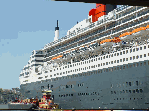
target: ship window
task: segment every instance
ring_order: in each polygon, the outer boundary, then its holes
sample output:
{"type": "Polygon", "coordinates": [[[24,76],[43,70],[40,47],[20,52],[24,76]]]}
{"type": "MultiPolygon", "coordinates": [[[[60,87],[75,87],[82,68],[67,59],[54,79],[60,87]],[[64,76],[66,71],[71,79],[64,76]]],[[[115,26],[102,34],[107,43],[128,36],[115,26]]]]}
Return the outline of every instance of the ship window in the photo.
{"type": "Polygon", "coordinates": [[[144,62],[144,65],[146,65],[146,62],[144,62]]]}
{"type": "Polygon", "coordinates": [[[138,86],[138,81],[136,81],[136,85],[138,86]]]}
{"type": "Polygon", "coordinates": [[[113,55],[116,56],[116,53],[113,55]]]}
{"type": "Polygon", "coordinates": [[[132,51],[132,49],[130,49],[130,54],[132,51]]]}
{"type": "Polygon", "coordinates": [[[102,56],[101,59],[102,61],[102,56]]]}
{"type": "Polygon", "coordinates": [[[133,49],[133,52],[135,52],[135,49],[133,49]]]}
{"type": "Polygon", "coordinates": [[[119,67],[117,67],[117,70],[119,70],[119,67]]]}
{"type": "Polygon", "coordinates": [[[105,59],[105,56],[102,58],[105,59]]]}
{"type": "Polygon", "coordinates": [[[140,63],[140,66],[142,66],[142,63],[140,63]]]}
{"type": "Polygon", "coordinates": [[[139,89],[136,89],[136,93],[139,93],[139,89]]]}
{"type": "Polygon", "coordinates": [[[131,90],[129,90],[129,93],[131,93],[131,90]]]}
{"type": "Polygon", "coordinates": [[[111,68],[111,71],[113,71],[113,68],[111,68]]]}
{"type": "Polygon", "coordinates": [[[135,56],[133,56],[133,59],[135,59],[135,56]]]}
{"type": "Polygon", "coordinates": [[[136,66],[137,67],[140,65],[137,63],[136,66]]]}
{"type": "Polygon", "coordinates": [[[123,63],[125,60],[125,58],[123,58],[123,63]]]}
{"type": "Polygon", "coordinates": [[[117,68],[114,68],[114,72],[116,69],[117,68]]]}
{"type": "Polygon", "coordinates": [[[128,61],[128,58],[126,58],[126,61],[128,61]]]}
{"type": "Polygon", "coordinates": [[[142,91],[144,90],[140,89],[140,93],[144,92],[142,91]]]}
{"type": "Polygon", "coordinates": [[[133,64],[133,67],[135,67],[135,64],[133,64]]]}
{"type": "Polygon", "coordinates": [[[133,90],[133,93],[135,93],[135,90],[133,90]]]}
{"type": "Polygon", "coordinates": [[[119,53],[117,53],[117,56],[119,56],[119,53]]]}
{"type": "Polygon", "coordinates": [[[116,60],[113,62],[116,63],[116,60]]]}
{"type": "Polygon", "coordinates": [[[125,66],[123,66],[123,69],[125,69],[125,66]]]}
{"type": "Polygon", "coordinates": [[[146,46],[144,46],[144,49],[146,49],[146,46]]]}
{"type": "Polygon", "coordinates": [[[126,53],[128,53],[128,50],[126,50],[126,53]]]}
{"type": "Polygon", "coordinates": [[[123,54],[125,54],[125,51],[123,51],[123,54]]]}
{"type": "Polygon", "coordinates": [[[146,57],[146,54],[144,54],[144,57],[146,57]]]}
{"type": "Polygon", "coordinates": [[[110,56],[113,57],[113,54],[110,56]]]}
{"type": "Polygon", "coordinates": [[[100,60],[100,58],[97,59],[100,60]]]}
{"type": "Polygon", "coordinates": [[[100,67],[100,64],[98,64],[98,67],[100,67]]]}
{"type": "Polygon", "coordinates": [[[111,64],[113,64],[113,61],[111,61],[111,64]]]}
{"type": "Polygon", "coordinates": [[[136,48],[136,51],[140,50],[138,49],[140,48],[136,48]]]}
{"type": "Polygon", "coordinates": [[[140,50],[142,50],[142,47],[140,47],[140,50]]]}
{"type": "Polygon", "coordinates": [[[113,91],[111,91],[111,94],[113,94],[113,91]]]}
{"type": "Polygon", "coordinates": [[[122,59],[120,59],[120,62],[122,62],[122,59]]]}
{"type": "Polygon", "coordinates": [[[110,59],[110,54],[109,57],[110,59]]]}
{"type": "Polygon", "coordinates": [[[131,82],[129,82],[129,86],[131,86],[131,82]]]}
{"type": "Polygon", "coordinates": [[[119,63],[119,60],[117,60],[117,63],[119,63]]]}
{"type": "Polygon", "coordinates": [[[120,52],[120,55],[122,55],[122,52],[120,52]]]}
{"type": "Polygon", "coordinates": [[[128,93],[128,90],[126,90],[126,93],[128,93]]]}
{"type": "Polygon", "coordinates": [[[106,65],[108,65],[108,62],[106,62],[106,65]]]}
{"type": "Polygon", "coordinates": [[[130,57],[130,60],[132,60],[132,57],[130,57]]]}

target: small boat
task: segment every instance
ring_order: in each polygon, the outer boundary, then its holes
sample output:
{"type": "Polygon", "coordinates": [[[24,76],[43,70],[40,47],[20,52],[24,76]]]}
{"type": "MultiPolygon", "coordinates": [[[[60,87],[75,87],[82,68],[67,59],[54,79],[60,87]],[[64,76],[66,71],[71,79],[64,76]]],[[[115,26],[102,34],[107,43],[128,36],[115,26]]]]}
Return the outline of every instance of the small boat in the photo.
{"type": "MultiPolygon", "coordinates": [[[[37,106],[35,104],[27,102],[28,101],[21,102],[23,101],[16,100],[13,102],[9,102],[8,105],[8,109],[18,109],[21,110],[21,109],[25,110],[23,109],[27,110],[31,110],[36,108],[37,106]]],[[[25,100],[29,100],[31,99],[27,99],[25,100]]]]}

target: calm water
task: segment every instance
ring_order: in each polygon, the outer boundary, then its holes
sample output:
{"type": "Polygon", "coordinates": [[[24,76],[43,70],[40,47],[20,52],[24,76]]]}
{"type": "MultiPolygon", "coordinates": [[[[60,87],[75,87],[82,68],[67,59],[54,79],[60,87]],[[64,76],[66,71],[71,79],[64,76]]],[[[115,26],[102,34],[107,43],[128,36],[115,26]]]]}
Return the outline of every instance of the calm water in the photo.
{"type": "Polygon", "coordinates": [[[0,109],[8,109],[8,104],[0,104],[0,109]]]}
{"type": "MultiPolygon", "coordinates": [[[[1,109],[8,109],[8,104],[0,104],[0,112],[1,110],[1,109]]],[[[26,111],[24,110],[2,110],[3,111],[26,111]]]]}

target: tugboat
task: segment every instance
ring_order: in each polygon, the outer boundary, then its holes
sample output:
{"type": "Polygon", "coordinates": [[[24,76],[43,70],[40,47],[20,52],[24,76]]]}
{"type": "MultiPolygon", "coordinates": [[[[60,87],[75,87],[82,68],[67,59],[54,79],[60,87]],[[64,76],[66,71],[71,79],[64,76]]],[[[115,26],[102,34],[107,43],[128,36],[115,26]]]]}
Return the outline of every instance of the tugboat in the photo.
{"type": "Polygon", "coordinates": [[[51,92],[53,91],[49,90],[45,90],[41,92],[43,93],[43,98],[41,98],[41,101],[39,103],[39,109],[58,109],[59,107],[59,105],[53,102],[53,98],[51,96],[51,92]]]}

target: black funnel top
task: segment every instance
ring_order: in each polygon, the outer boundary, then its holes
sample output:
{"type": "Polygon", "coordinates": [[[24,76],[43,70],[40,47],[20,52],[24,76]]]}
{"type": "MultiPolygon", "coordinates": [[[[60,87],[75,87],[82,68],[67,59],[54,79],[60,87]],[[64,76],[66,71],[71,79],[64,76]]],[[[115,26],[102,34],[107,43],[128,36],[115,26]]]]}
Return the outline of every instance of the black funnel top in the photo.
{"type": "Polygon", "coordinates": [[[58,30],[59,30],[58,23],[58,19],[57,21],[57,27],[55,27],[55,31],[58,30]]]}

